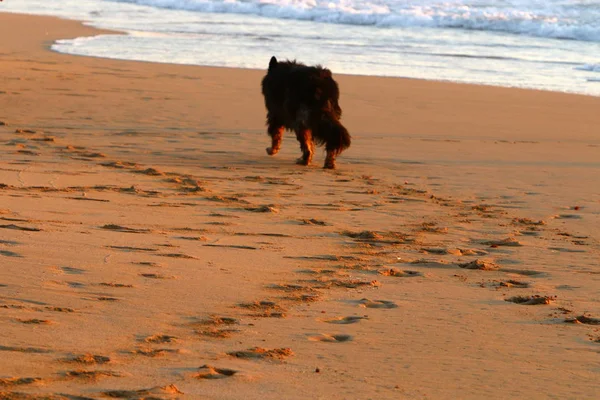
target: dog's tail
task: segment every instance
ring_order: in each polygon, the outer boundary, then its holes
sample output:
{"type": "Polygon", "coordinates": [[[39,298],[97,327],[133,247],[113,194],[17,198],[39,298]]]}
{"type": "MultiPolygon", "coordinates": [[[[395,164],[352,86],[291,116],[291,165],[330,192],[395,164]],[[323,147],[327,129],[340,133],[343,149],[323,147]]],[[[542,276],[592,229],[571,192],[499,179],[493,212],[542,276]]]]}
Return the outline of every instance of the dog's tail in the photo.
{"type": "Polygon", "coordinates": [[[319,123],[319,137],[324,143],[328,152],[330,151],[337,155],[341,153],[351,145],[351,137],[346,128],[342,125],[338,119],[326,113],[322,117],[319,123]]]}

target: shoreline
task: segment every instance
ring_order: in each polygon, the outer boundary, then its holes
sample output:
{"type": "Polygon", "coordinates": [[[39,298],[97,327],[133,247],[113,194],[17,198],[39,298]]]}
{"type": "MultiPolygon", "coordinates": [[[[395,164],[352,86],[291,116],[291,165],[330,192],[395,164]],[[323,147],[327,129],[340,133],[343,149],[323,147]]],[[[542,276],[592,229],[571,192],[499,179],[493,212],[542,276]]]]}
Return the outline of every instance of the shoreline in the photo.
{"type": "MultiPolygon", "coordinates": [[[[506,86],[483,83],[473,83],[439,79],[432,79],[411,77],[388,75],[347,74],[333,71],[336,76],[342,76],[372,78],[411,80],[436,83],[449,84],[466,85],[470,86],[520,90],[547,93],[581,96],[596,98],[600,98],[600,95],[596,95],[569,91],[555,91],[547,89],[535,88],[526,88],[515,86],[506,86]]],[[[253,71],[264,71],[264,69],[239,67],[219,66],[194,64],[176,63],[172,63],[157,61],[133,60],[114,57],[108,57],[89,55],[83,55],[68,53],[64,53],[51,49],[52,43],[47,46],[48,50],[56,53],[70,56],[87,57],[128,62],[134,62],[191,67],[212,68],[235,69],[253,71]]],[[[4,12],[9,14],[47,18],[56,18],[60,20],[77,22],[83,26],[98,31],[94,33],[80,37],[91,37],[103,34],[128,35],[126,31],[113,30],[95,27],[91,22],[82,20],[36,14],[25,14],[14,12],[4,12]]],[[[58,38],[54,40],[67,39],[75,39],[80,36],[72,37],[58,38]]]]}
{"type": "MultiPolygon", "coordinates": [[[[503,129],[502,136],[489,136],[485,133],[490,126],[483,125],[479,128],[482,132],[482,138],[494,138],[498,140],[531,140],[532,136],[538,138],[543,130],[549,132],[551,139],[561,141],[562,132],[569,132],[567,120],[574,121],[588,118],[600,105],[600,97],[549,91],[423,80],[419,79],[335,74],[341,87],[341,103],[346,115],[345,119],[353,132],[370,131],[368,120],[370,115],[373,119],[392,121],[398,116],[376,105],[378,97],[371,94],[375,91],[380,91],[393,100],[403,115],[402,130],[410,132],[408,136],[425,137],[445,137],[452,139],[453,131],[461,132],[460,124],[465,122],[463,118],[455,118],[446,101],[453,96],[471,98],[465,105],[473,108],[473,112],[486,114],[490,120],[507,121],[513,118],[508,108],[493,109],[512,101],[529,108],[530,115],[526,120],[527,126],[522,127],[514,126],[515,134],[503,129]],[[572,115],[558,115],[558,119],[550,123],[546,118],[546,110],[561,102],[570,102],[569,98],[578,102],[578,108],[569,110],[572,115]],[[444,118],[432,127],[426,128],[422,122],[429,120],[428,112],[414,104],[429,101],[444,118]],[[405,88],[411,93],[411,100],[401,94],[405,88]]],[[[258,83],[265,72],[261,70],[221,67],[209,67],[174,64],[154,63],[72,55],[47,50],[53,60],[74,58],[81,61],[86,67],[97,62],[106,65],[116,65],[125,69],[130,65],[136,65],[145,70],[156,68],[187,76],[191,79],[200,79],[204,76],[221,81],[223,74],[232,74],[236,80],[249,75],[258,83]]],[[[11,14],[20,21],[27,17],[50,21],[58,27],[64,23],[70,27],[63,32],[73,32],[73,36],[95,34],[98,30],[75,21],[52,17],[11,14]]],[[[255,132],[264,132],[263,120],[249,117],[247,104],[242,115],[245,121],[221,129],[234,130],[243,128],[255,132]]],[[[260,115],[264,113],[259,89],[250,90],[254,104],[252,113],[260,115]]],[[[394,134],[398,131],[389,123],[377,124],[380,129],[370,132],[380,134],[394,134]]],[[[583,136],[591,140],[598,138],[592,126],[584,126],[583,136]]],[[[65,34],[56,32],[50,40],[65,38],[65,34]]],[[[244,85],[244,90],[250,89],[251,85],[244,85]]],[[[7,33],[11,28],[6,23],[7,33]]],[[[19,42],[19,47],[28,44],[19,42]]],[[[519,110],[520,105],[512,108],[519,110]]],[[[459,133],[456,138],[462,138],[459,133]]]]}
{"type": "Polygon", "coordinates": [[[44,48],[50,40],[95,32],[78,22],[49,17],[0,14],[0,36],[15,38],[0,45],[0,259],[0,398],[151,397],[161,398],[254,399],[360,398],[403,399],[439,398],[492,399],[542,397],[597,399],[599,322],[600,194],[597,189],[600,154],[600,97],[407,79],[337,75],[345,124],[353,136],[352,146],[337,159],[338,170],[323,171],[320,148],[311,167],[297,167],[298,146],[293,134],[285,133],[281,152],[275,157],[266,156],[265,109],[259,86],[263,71],[113,60],[57,53],[44,48]]]}

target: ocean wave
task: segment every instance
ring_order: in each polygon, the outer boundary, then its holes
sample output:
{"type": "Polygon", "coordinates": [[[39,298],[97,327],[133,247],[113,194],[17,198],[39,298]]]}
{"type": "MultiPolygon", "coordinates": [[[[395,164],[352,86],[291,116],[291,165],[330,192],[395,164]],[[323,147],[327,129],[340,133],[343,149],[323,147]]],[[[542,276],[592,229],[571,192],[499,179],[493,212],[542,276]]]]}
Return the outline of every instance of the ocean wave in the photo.
{"type": "Polygon", "coordinates": [[[593,72],[600,72],[600,64],[586,64],[581,66],[575,67],[576,70],[588,71],[593,72]]]}
{"type": "Polygon", "coordinates": [[[214,13],[248,14],[279,19],[291,19],[330,23],[387,27],[410,27],[451,28],[501,32],[541,37],[587,41],[600,41],[600,7],[585,1],[566,2],[558,0],[536,1],[515,0],[492,6],[488,0],[453,0],[449,1],[429,0],[416,1],[398,0],[109,0],[115,2],[141,5],[159,8],[214,13]]]}

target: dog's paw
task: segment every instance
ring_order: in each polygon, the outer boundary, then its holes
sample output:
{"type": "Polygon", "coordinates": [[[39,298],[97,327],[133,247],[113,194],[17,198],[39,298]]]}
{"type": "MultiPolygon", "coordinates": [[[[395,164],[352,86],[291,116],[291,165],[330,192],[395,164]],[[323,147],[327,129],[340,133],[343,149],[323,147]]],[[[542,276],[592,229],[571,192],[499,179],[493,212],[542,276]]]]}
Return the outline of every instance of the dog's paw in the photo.
{"type": "Polygon", "coordinates": [[[300,157],[296,160],[296,164],[300,165],[307,166],[310,164],[310,159],[305,159],[304,157],[300,157]]]}
{"type": "Polygon", "coordinates": [[[331,161],[332,162],[326,162],[323,167],[325,169],[335,169],[336,167],[335,162],[331,161]]]}
{"type": "Polygon", "coordinates": [[[265,149],[267,150],[266,151],[268,155],[274,155],[278,153],[279,149],[274,148],[270,147],[269,147],[265,149]]]}

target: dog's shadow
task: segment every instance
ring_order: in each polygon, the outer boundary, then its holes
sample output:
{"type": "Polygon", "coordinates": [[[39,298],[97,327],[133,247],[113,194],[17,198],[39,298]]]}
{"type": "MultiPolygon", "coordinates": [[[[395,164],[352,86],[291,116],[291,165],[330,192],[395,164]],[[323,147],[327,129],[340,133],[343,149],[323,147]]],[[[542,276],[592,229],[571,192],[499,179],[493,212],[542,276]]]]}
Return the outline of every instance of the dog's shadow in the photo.
{"type": "Polygon", "coordinates": [[[214,152],[208,153],[208,159],[201,156],[197,157],[198,163],[203,164],[205,168],[214,169],[240,169],[249,168],[273,171],[301,173],[311,171],[320,170],[327,171],[317,163],[306,166],[296,164],[297,154],[290,152],[287,154],[280,154],[276,157],[270,157],[263,151],[259,152],[236,152],[232,158],[232,152],[214,152]]]}

